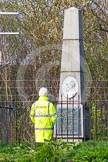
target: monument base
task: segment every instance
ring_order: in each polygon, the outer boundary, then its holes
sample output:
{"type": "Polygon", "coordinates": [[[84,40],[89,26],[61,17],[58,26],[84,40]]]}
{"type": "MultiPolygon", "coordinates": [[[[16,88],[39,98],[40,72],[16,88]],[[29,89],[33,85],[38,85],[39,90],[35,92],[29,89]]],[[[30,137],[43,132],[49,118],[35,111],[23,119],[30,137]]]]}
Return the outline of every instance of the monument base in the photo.
{"type": "Polygon", "coordinates": [[[89,110],[85,108],[82,104],[73,104],[75,105],[69,104],[58,104],[57,107],[57,122],[54,129],[54,138],[59,139],[63,139],[65,141],[71,141],[69,142],[76,141],[83,141],[87,139],[89,139],[89,121],[88,119],[89,115],[87,111],[89,110]],[[87,116],[82,115],[84,114],[87,114],[87,116]]]}

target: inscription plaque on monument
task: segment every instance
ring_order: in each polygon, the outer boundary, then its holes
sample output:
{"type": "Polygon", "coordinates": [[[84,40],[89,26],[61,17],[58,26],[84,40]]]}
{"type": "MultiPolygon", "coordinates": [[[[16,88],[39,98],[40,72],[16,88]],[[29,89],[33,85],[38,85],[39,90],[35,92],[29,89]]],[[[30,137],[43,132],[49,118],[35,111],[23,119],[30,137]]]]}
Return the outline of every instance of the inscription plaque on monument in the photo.
{"type": "Polygon", "coordinates": [[[68,108],[68,109],[65,107],[64,106],[61,110],[59,107],[58,112],[57,127],[57,135],[61,135],[61,133],[63,137],[64,136],[68,134],[68,136],[83,136],[83,134],[82,127],[83,129],[82,122],[83,117],[82,110],[82,105],[77,105],[72,108],[68,108]]]}

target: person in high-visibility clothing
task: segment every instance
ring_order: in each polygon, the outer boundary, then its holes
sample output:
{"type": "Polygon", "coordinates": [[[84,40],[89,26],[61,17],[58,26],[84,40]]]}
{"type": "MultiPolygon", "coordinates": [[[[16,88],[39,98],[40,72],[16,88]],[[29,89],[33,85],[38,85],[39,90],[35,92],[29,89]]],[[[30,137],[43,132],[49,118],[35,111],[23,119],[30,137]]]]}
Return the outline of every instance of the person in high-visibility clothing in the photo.
{"type": "Polygon", "coordinates": [[[35,125],[35,141],[38,142],[43,142],[52,140],[53,135],[53,131],[54,125],[56,122],[57,117],[56,113],[56,109],[53,103],[48,100],[48,92],[47,88],[43,87],[41,89],[40,87],[39,94],[39,99],[35,102],[32,104],[30,112],[30,116],[31,120],[35,125]]]}

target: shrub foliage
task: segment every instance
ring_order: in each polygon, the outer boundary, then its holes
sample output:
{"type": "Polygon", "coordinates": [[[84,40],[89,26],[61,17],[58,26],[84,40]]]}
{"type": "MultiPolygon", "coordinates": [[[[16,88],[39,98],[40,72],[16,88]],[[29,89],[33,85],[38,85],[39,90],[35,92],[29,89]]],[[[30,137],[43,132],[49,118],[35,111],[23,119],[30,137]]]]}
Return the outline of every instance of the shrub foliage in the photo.
{"type": "Polygon", "coordinates": [[[83,162],[107,162],[108,160],[108,143],[106,142],[100,142],[92,141],[77,143],[67,143],[62,141],[62,140],[58,140],[54,142],[48,142],[41,144],[33,144],[35,145],[25,143],[20,145],[1,145],[0,148],[0,161],[3,162],[83,162]]]}

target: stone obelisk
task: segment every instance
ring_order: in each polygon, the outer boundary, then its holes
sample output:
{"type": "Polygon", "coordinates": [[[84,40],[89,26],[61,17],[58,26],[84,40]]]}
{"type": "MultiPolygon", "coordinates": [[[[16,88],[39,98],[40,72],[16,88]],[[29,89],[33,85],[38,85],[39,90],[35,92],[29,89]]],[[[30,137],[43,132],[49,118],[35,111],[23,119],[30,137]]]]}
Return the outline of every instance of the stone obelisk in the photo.
{"type": "Polygon", "coordinates": [[[64,23],[63,42],[62,51],[61,68],[60,79],[59,98],[59,102],[57,106],[58,118],[56,128],[56,137],[60,138],[63,137],[64,139],[69,137],[70,138],[75,138],[79,137],[83,139],[84,138],[83,119],[83,105],[85,102],[85,81],[84,76],[85,70],[84,55],[83,40],[83,36],[82,19],[81,10],[74,7],[71,8],[67,9],[66,8],[64,15],[64,23]]]}
{"type": "Polygon", "coordinates": [[[81,10],[78,9],[74,7],[70,8],[65,10],[64,20],[64,24],[63,43],[62,52],[61,69],[60,84],[59,99],[59,101],[62,93],[63,100],[67,100],[66,95],[69,95],[69,99],[70,98],[74,96],[74,101],[78,101],[83,102],[85,101],[85,90],[84,75],[85,71],[84,60],[84,55],[83,40],[83,36],[82,21],[81,10]],[[73,92],[72,90],[69,94],[68,91],[68,87],[67,89],[67,93],[65,93],[65,87],[63,87],[65,83],[63,83],[63,81],[68,82],[68,78],[72,84],[73,83],[72,88],[73,86],[73,92]],[[65,78],[66,80],[66,81],[64,80],[65,78]],[[79,95],[79,99],[78,97],[79,95]],[[70,78],[71,77],[73,78],[70,78]]]}

